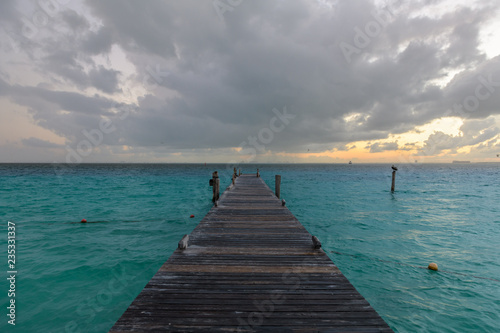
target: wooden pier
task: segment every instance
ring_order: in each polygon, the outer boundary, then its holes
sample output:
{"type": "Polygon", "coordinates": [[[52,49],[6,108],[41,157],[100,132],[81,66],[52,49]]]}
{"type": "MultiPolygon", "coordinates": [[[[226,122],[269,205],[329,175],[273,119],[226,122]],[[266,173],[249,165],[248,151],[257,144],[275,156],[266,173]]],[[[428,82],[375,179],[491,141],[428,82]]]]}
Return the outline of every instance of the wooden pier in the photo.
{"type": "Polygon", "coordinates": [[[188,237],[184,237],[179,243],[179,247],[163,265],[109,332],[199,332],[203,331],[222,332],[393,332],[370,305],[356,290],[320,247],[320,243],[309,234],[296,218],[257,175],[244,174],[236,178],[235,183],[222,194],[219,200],[188,237]]]}

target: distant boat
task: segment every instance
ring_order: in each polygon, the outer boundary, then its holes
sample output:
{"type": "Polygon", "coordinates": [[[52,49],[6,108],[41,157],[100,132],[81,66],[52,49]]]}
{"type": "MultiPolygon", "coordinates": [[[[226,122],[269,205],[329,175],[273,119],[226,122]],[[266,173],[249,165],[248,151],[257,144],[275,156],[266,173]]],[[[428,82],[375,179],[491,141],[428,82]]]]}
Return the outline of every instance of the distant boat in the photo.
{"type": "Polygon", "coordinates": [[[352,160],[351,162],[350,160],[348,164],[352,164],[352,160]]]}
{"type": "Polygon", "coordinates": [[[456,164],[469,164],[472,162],[468,161],[459,161],[455,160],[451,163],[456,164]]]}
{"type": "Polygon", "coordinates": [[[418,160],[415,160],[415,163],[418,163],[418,160]]]}

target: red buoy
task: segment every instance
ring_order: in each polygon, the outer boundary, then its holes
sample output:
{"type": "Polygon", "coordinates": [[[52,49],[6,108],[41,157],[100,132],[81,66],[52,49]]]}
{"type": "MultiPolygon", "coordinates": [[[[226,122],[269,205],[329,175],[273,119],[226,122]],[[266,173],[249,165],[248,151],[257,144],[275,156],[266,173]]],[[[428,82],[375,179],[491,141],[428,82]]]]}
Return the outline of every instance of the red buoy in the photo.
{"type": "Polygon", "coordinates": [[[196,216],[194,215],[190,215],[190,218],[194,218],[196,216]]]}
{"type": "Polygon", "coordinates": [[[82,218],[81,223],[85,223],[88,221],[85,219],[83,219],[82,218]]]}

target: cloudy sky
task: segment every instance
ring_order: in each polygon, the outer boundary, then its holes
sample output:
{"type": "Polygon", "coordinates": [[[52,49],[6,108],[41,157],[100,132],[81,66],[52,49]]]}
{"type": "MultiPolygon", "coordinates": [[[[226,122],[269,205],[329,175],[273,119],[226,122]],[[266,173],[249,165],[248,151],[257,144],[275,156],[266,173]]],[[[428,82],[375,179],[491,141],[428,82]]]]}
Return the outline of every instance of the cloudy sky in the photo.
{"type": "Polygon", "coordinates": [[[500,51],[500,2],[496,0],[465,1],[417,0],[145,0],[1,0],[0,5],[0,162],[61,162],[78,163],[101,162],[348,162],[448,162],[453,160],[500,161],[500,51]]]}

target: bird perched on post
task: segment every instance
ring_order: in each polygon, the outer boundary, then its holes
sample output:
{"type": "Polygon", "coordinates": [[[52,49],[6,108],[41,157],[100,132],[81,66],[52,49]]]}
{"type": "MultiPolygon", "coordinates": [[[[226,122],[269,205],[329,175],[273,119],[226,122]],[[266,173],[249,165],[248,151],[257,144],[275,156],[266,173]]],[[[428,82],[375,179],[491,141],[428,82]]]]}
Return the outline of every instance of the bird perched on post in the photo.
{"type": "Polygon", "coordinates": [[[396,168],[393,164],[391,168],[393,169],[391,170],[397,171],[398,170],[397,167],[396,168]]]}

